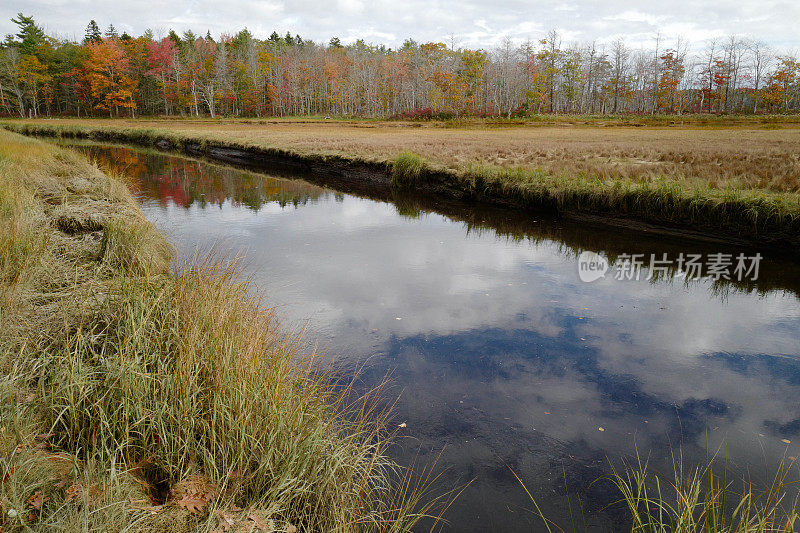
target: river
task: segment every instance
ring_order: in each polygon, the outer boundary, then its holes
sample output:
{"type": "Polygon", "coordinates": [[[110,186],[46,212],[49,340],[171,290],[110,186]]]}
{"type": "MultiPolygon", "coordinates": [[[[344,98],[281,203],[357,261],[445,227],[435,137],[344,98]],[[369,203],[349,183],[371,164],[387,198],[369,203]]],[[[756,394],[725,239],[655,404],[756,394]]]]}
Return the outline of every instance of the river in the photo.
{"type": "Polygon", "coordinates": [[[624,512],[609,504],[619,498],[607,481],[593,482],[608,473],[609,465],[649,457],[652,469],[669,471],[673,455],[682,453],[687,465],[699,463],[708,451],[726,457],[732,471],[765,480],[783,457],[796,457],[800,447],[800,265],[764,253],[756,279],[739,279],[731,265],[728,279],[694,279],[676,266],[652,276],[651,257],[676,263],[682,255],[743,254],[754,262],[758,250],[738,250],[732,246],[521,213],[397,196],[392,202],[344,194],[303,181],[128,147],[79,143],[71,145],[109,170],[126,176],[146,216],[174,243],[181,257],[211,251],[221,257],[240,256],[242,269],[267,304],[277,306],[289,328],[305,328],[305,339],[346,372],[359,372],[359,386],[366,390],[390,376],[385,400],[396,403],[392,418],[399,436],[391,452],[400,463],[436,464],[442,490],[470,483],[447,513],[450,531],[527,531],[544,528],[517,475],[548,517],[567,530],[571,523],[615,530],[625,522],[624,512]],[[613,262],[641,253],[642,267],[611,269],[596,279],[582,281],[578,265],[593,258],[613,262]]]}

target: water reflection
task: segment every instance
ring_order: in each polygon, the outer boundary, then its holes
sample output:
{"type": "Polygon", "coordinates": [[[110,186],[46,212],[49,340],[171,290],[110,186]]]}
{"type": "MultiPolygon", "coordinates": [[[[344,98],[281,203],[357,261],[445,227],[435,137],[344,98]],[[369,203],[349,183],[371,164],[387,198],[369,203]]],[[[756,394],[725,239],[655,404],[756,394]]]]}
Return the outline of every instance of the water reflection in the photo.
{"type": "Polygon", "coordinates": [[[591,482],[605,471],[607,460],[638,451],[663,468],[673,447],[682,446],[689,459],[725,443],[730,462],[757,475],[766,473],[783,455],[796,456],[800,435],[800,277],[797,265],[767,257],[756,283],[600,280],[589,285],[578,280],[575,255],[586,248],[603,254],[726,251],[725,247],[548,219],[522,218],[507,211],[477,210],[417,197],[389,203],[340,194],[310,184],[153,153],[92,145],[79,147],[104,166],[134,178],[144,212],[185,252],[220,241],[227,250],[246,253],[246,269],[270,301],[281,306],[294,323],[309,322],[311,336],[343,364],[364,368],[365,387],[392,371],[394,392],[400,396],[395,419],[407,423],[395,452],[400,460],[431,460],[444,448],[440,464],[448,468],[447,481],[473,481],[449,514],[453,530],[527,530],[539,523],[510,469],[522,477],[554,520],[568,522],[567,494],[583,496],[588,522],[612,529],[620,518],[611,511],[598,512],[610,499],[608,488],[591,482]]]}

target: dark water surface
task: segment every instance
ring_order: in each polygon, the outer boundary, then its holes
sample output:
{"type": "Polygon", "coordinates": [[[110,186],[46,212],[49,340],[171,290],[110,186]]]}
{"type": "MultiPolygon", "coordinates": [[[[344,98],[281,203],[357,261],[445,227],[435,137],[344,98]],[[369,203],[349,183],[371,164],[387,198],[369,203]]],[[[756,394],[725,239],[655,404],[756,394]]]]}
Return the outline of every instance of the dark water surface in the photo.
{"type": "Polygon", "coordinates": [[[657,281],[615,280],[611,275],[588,284],[578,278],[577,255],[586,249],[612,256],[622,253],[738,252],[715,245],[522,215],[405,198],[389,203],[342,194],[306,183],[122,146],[77,145],[103,167],[128,176],[145,213],[185,255],[216,244],[220,251],[244,254],[244,268],[270,304],[277,305],[292,325],[308,324],[306,336],[345,368],[364,368],[362,382],[368,388],[392,373],[391,395],[400,396],[394,415],[402,436],[394,452],[398,461],[428,463],[440,455],[444,487],[473,480],[447,515],[453,531],[528,531],[542,527],[512,468],[551,518],[567,529],[571,520],[605,529],[622,528],[623,513],[602,508],[618,497],[605,483],[590,483],[607,472],[608,463],[640,452],[659,470],[668,470],[671,450],[681,449],[690,462],[721,446],[736,471],[764,479],[784,455],[794,457],[800,450],[800,270],[796,264],[765,257],[758,282],[743,284],[663,278],[657,281]],[[585,518],[577,511],[576,498],[582,501],[585,518]],[[448,216],[426,211],[433,206],[448,216]]]}

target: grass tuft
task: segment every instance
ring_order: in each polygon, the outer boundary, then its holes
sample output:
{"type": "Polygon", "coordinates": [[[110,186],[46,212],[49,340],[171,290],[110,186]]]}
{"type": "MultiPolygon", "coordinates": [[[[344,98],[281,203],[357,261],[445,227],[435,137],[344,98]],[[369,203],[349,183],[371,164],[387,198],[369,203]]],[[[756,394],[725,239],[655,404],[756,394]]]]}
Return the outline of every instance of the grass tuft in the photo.
{"type": "Polygon", "coordinates": [[[417,185],[420,178],[426,166],[424,159],[417,154],[410,152],[402,152],[395,157],[391,162],[392,185],[396,187],[411,187],[417,185]]]}
{"type": "Polygon", "coordinates": [[[647,463],[638,458],[636,463],[628,464],[624,473],[612,468],[611,481],[620,491],[624,503],[631,514],[633,531],[656,532],[672,531],[689,533],[697,531],[743,533],[794,532],[800,519],[795,501],[785,501],[790,488],[787,480],[792,464],[781,462],[769,486],[759,491],[751,482],[743,481],[740,487],[727,478],[727,465],[720,465],[716,457],[709,457],[705,463],[693,468],[687,467],[680,456],[673,459],[673,472],[667,476],[649,472],[647,463]]]}

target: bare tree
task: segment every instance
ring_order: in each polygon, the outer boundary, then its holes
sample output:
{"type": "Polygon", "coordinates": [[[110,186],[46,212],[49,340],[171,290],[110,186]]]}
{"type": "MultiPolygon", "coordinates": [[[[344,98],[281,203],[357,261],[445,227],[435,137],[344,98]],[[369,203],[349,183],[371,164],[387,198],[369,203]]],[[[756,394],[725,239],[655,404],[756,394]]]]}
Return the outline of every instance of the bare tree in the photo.
{"type": "Polygon", "coordinates": [[[774,54],[771,48],[762,41],[755,40],[748,43],[748,49],[750,54],[753,89],[753,113],[758,113],[758,105],[759,91],[761,86],[761,82],[766,72],[774,60],[774,54]]]}
{"type": "Polygon", "coordinates": [[[625,83],[627,65],[630,53],[622,39],[616,39],[612,45],[612,51],[611,58],[612,64],[613,106],[612,112],[617,113],[621,90],[625,83]]]}

